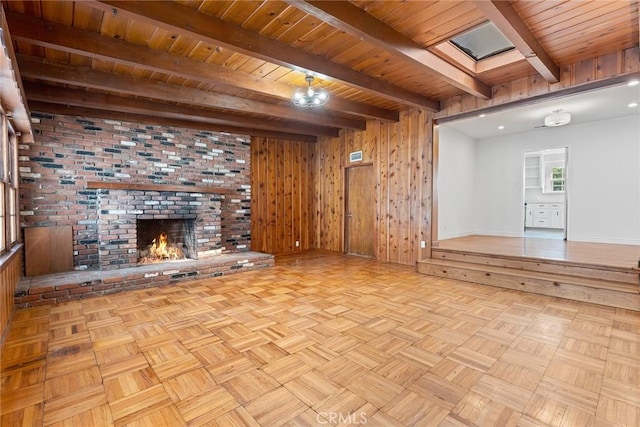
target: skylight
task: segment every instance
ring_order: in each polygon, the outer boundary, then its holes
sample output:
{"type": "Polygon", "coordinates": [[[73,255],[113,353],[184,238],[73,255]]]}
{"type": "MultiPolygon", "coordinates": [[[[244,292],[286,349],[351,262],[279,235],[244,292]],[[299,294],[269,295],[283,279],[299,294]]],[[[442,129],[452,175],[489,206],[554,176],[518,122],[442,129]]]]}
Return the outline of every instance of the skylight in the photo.
{"type": "Polygon", "coordinates": [[[478,61],[514,49],[514,47],[491,22],[487,22],[466,32],[454,37],[449,41],[466,54],[476,61],[478,61]]]}

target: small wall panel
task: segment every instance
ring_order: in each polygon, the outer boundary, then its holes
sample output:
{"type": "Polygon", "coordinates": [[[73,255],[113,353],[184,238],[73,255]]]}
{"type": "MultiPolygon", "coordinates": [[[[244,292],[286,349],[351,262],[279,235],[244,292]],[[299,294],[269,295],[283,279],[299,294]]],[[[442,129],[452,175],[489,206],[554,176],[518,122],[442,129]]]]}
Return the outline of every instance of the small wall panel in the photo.
{"type": "Polygon", "coordinates": [[[28,277],[61,272],[69,271],[73,270],[73,253],[72,230],[72,226],[57,226],[55,227],[33,227],[25,228],[25,272],[28,277]]]}

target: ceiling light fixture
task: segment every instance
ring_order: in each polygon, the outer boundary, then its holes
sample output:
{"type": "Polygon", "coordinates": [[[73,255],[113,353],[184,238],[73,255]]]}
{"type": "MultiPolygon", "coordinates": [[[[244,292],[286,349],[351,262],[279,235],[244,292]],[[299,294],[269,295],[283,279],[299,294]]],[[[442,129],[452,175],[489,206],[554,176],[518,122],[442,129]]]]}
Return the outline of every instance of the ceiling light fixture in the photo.
{"type": "Polygon", "coordinates": [[[630,108],[633,108],[638,106],[638,103],[636,102],[632,102],[628,104],[629,109],[630,108]]]}
{"type": "Polygon", "coordinates": [[[547,127],[556,127],[565,125],[571,122],[571,114],[566,112],[562,112],[562,110],[554,110],[551,115],[547,115],[544,119],[544,125],[547,127]]]}
{"type": "Polygon", "coordinates": [[[635,86],[639,84],[640,82],[639,80],[632,80],[628,82],[628,86],[635,86]]]}
{"type": "Polygon", "coordinates": [[[321,88],[314,89],[310,86],[315,77],[310,75],[306,75],[305,79],[308,83],[308,87],[305,89],[297,89],[292,97],[292,101],[296,106],[305,107],[315,107],[324,105],[328,100],[329,96],[327,91],[321,88]]]}

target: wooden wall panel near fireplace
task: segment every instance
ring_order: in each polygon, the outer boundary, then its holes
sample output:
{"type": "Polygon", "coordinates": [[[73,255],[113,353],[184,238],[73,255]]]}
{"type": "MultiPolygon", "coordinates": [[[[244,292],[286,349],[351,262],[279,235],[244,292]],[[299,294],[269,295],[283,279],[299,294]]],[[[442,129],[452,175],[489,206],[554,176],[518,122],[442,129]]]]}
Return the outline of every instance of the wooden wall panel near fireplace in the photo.
{"type": "MultiPolygon", "coordinates": [[[[70,225],[73,229],[74,269],[96,269],[101,267],[99,232],[101,226],[114,226],[113,235],[120,235],[117,223],[108,224],[112,212],[103,213],[100,205],[105,201],[104,195],[113,190],[98,188],[121,185],[135,191],[142,186],[157,192],[175,192],[182,189],[188,194],[202,193],[204,199],[219,199],[218,212],[202,211],[201,220],[205,221],[210,217],[223,215],[224,227],[215,231],[221,235],[216,247],[228,252],[241,252],[250,250],[250,204],[251,200],[250,165],[250,136],[242,135],[84,117],[32,113],[36,142],[20,145],[21,196],[20,200],[21,226],[26,227],[70,225]]],[[[185,203],[195,205],[200,201],[190,200],[185,203]]]]}

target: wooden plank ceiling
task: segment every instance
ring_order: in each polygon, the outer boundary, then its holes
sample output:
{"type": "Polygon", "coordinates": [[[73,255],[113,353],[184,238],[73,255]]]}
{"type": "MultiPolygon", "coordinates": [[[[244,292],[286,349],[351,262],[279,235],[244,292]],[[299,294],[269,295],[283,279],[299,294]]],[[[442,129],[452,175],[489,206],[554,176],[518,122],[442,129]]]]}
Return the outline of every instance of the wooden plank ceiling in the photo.
{"type": "Polygon", "coordinates": [[[558,81],[561,66],[639,45],[638,0],[584,1],[569,0],[509,1],[286,1],[25,1],[2,1],[30,109],[44,112],[80,114],[251,134],[313,141],[318,136],[336,136],[340,128],[363,129],[367,119],[396,121],[401,110],[417,107],[437,111],[442,100],[465,92],[485,99],[491,96],[491,87],[518,78],[538,74],[550,82],[558,81]],[[469,65],[469,60],[453,50],[447,40],[490,19],[516,47],[516,51],[469,65]],[[318,109],[295,108],[289,100],[296,88],[306,86],[305,73],[315,75],[314,85],[330,91],[330,103],[318,109]]]}

